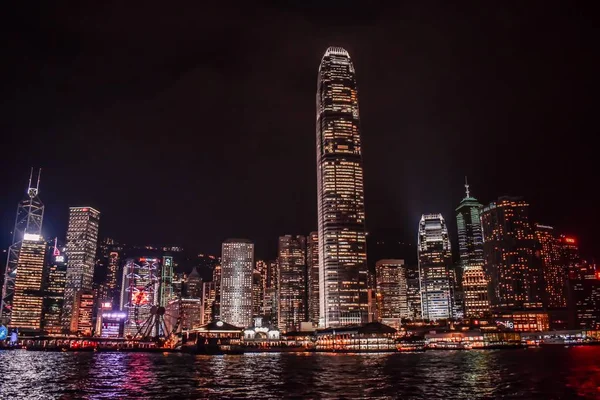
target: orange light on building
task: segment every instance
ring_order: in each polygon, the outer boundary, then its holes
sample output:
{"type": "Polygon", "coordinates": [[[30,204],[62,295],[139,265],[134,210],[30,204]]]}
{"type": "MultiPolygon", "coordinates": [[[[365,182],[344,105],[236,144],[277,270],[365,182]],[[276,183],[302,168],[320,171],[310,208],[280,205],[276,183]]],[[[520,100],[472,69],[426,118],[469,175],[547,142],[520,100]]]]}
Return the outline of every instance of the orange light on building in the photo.
{"type": "Polygon", "coordinates": [[[575,243],[575,239],[571,238],[565,238],[565,242],[567,243],[571,243],[573,244],[575,243]]]}

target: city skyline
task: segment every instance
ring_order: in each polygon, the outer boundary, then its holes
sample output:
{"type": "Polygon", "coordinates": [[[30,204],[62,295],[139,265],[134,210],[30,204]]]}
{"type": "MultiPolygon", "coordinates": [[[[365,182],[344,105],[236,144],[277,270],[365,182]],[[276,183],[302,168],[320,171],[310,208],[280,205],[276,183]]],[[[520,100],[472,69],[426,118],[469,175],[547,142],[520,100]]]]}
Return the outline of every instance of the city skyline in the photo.
{"type": "MultiPolygon", "coordinates": [[[[204,43],[218,28],[187,23],[168,25],[171,42],[181,43],[176,50],[160,41],[139,42],[140,52],[130,52],[111,34],[103,45],[91,38],[103,36],[102,25],[74,26],[50,6],[44,15],[58,36],[56,44],[42,41],[51,27],[24,25],[19,28],[22,49],[8,48],[6,65],[19,64],[24,54],[39,54],[30,69],[23,67],[7,85],[3,115],[7,145],[14,138],[32,138],[27,150],[6,152],[0,174],[7,196],[0,198],[0,243],[7,248],[15,209],[31,166],[43,166],[43,199],[48,209],[45,237],[55,237],[66,230],[67,207],[87,203],[103,212],[102,234],[126,242],[175,244],[217,254],[221,242],[229,236],[250,237],[256,244],[257,256],[266,258],[276,254],[276,236],[291,232],[305,235],[316,229],[314,158],[314,97],[315,67],[327,46],[343,46],[353,57],[360,91],[365,170],[367,230],[373,237],[392,237],[416,245],[413,227],[423,212],[434,211],[451,217],[456,201],[462,198],[462,178],[467,175],[482,204],[502,195],[522,196],[532,204],[532,222],[541,222],[582,240],[580,248],[586,255],[599,257],[595,245],[600,239],[589,216],[595,207],[586,190],[594,179],[591,148],[581,145],[589,118],[586,79],[592,74],[578,50],[585,46],[586,25],[578,23],[578,14],[548,6],[543,9],[562,20],[558,27],[529,6],[519,9],[499,4],[492,8],[515,24],[504,25],[494,12],[483,15],[446,6],[436,13],[418,6],[346,11],[337,19],[324,21],[320,10],[271,9],[261,29],[248,35],[249,46],[239,46],[237,36],[224,38],[225,43],[204,43]],[[169,194],[154,202],[123,194],[131,187],[152,187],[169,194]],[[201,212],[190,215],[190,223],[182,222],[171,213],[180,203],[197,204],[201,212]],[[127,153],[135,158],[152,153],[173,161],[131,163],[127,153]],[[578,194],[578,207],[562,207],[564,195],[578,194]],[[256,194],[241,203],[237,195],[238,185],[256,194]],[[503,144],[509,145],[517,164],[505,162],[503,144]],[[289,213],[281,198],[295,198],[295,213],[289,213]],[[541,173],[544,162],[557,165],[553,174],[541,173]],[[129,67],[111,63],[113,53],[129,67]],[[406,20],[392,20],[400,9],[406,20]],[[295,168],[276,169],[276,165],[289,163],[295,168]],[[105,82],[131,82],[106,86],[105,82]],[[351,26],[362,19],[367,25],[351,26]],[[62,73],[42,73],[42,68],[62,73]]],[[[149,34],[149,26],[137,29],[109,14],[102,16],[122,36],[149,34]]],[[[446,217],[452,240],[456,245],[454,218],[446,217]]],[[[71,11],[94,19],[102,17],[80,9],[71,11]]],[[[134,16],[131,6],[114,15],[134,16]]],[[[155,18],[163,13],[147,10],[155,18]]]]}

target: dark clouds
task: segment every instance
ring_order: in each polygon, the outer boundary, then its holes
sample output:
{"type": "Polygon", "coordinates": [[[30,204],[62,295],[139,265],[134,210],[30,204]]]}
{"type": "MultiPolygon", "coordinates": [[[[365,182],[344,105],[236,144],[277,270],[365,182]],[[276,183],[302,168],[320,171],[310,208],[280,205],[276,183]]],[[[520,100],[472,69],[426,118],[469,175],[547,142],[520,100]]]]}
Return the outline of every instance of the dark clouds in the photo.
{"type": "Polygon", "coordinates": [[[598,183],[593,150],[582,136],[593,130],[590,85],[597,66],[592,63],[593,34],[590,13],[577,4],[550,5],[545,2],[502,6],[477,3],[348,7],[334,1],[328,6],[280,6],[276,1],[255,9],[249,6],[212,9],[201,2],[185,7],[160,2],[138,6],[123,2],[92,5],[55,3],[38,8],[15,5],[7,12],[1,117],[3,140],[1,216],[3,233],[11,230],[15,207],[31,165],[44,167],[41,196],[47,206],[46,235],[65,235],[67,205],[91,204],[102,211],[101,232],[127,242],[183,244],[214,252],[227,236],[255,239],[260,256],[273,256],[278,234],[309,232],[316,228],[315,109],[316,75],[320,57],[329,44],[347,47],[357,68],[363,134],[368,228],[374,235],[391,234],[413,242],[418,218],[423,212],[442,212],[454,231],[453,210],[463,195],[463,177],[468,174],[473,193],[484,203],[502,194],[524,195],[532,204],[533,219],[581,236],[587,254],[596,254],[598,216],[590,193],[598,183]]]}

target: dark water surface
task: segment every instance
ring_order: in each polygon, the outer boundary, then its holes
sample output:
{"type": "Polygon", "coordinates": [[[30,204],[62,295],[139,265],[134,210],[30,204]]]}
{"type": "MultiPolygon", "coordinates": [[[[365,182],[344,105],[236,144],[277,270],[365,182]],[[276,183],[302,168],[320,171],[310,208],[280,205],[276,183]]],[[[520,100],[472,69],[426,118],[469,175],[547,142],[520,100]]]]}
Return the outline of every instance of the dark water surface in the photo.
{"type": "Polygon", "coordinates": [[[16,351],[0,351],[0,399],[147,398],[314,398],[453,399],[508,398],[544,399],[600,398],[600,347],[559,347],[521,350],[467,351],[429,351],[424,353],[339,355],[331,354],[252,354],[237,356],[195,356],[184,354],[101,353],[55,353],[16,351]]]}

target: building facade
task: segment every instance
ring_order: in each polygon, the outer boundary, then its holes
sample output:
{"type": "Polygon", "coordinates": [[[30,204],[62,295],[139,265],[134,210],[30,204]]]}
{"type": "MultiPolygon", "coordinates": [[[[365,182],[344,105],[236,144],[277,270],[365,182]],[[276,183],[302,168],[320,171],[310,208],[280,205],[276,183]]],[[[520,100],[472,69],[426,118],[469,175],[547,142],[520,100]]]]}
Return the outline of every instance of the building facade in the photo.
{"type": "Polygon", "coordinates": [[[318,232],[311,232],[307,238],[307,250],[306,255],[308,283],[307,281],[308,295],[308,320],[318,325],[320,312],[319,305],[319,257],[318,232]]]}
{"type": "Polygon", "coordinates": [[[76,325],[76,319],[73,310],[78,291],[91,291],[93,288],[93,282],[94,270],[97,247],[100,212],[90,207],[70,207],[66,246],[67,262],[67,280],[65,290],[65,295],[63,313],[63,326],[72,332],[80,330],[72,328],[76,325]]]}
{"type": "Polygon", "coordinates": [[[254,244],[250,241],[243,239],[228,239],[222,245],[220,299],[220,319],[225,322],[238,327],[248,327],[252,322],[252,278],[254,266],[254,244]]]}
{"type": "Polygon", "coordinates": [[[64,300],[64,294],[66,283],[67,262],[64,247],[61,251],[57,245],[57,240],[55,243],[45,277],[44,292],[44,299],[42,323],[42,330],[50,334],[59,334],[63,332],[63,327],[61,319],[64,300]]]}
{"type": "Polygon", "coordinates": [[[283,332],[299,330],[301,322],[306,321],[307,313],[306,272],[306,238],[300,235],[296,236],[286,235],[279,238],[278,249],[279,280],[278,291],[278,327],[283,332]]]}
{"type": "Polygon", "coordinates": [[[317,165],[319,270],[320,326],[332,327],[366,322],[368,310],[367,293],[367,260],[362,152],[357,87],[354,67],[347,51],[339,47],[329,47],[323,56],[318,73],[317,102],[317,165]]]}
{"type": "Polygon", "coordinates": [[[492,308],[501,310],[510,309],[538,308],[543,306],[543,298],[544,290],[541,260],[536,255],[536,242],[533,228],[529,221],[529,204],[520,198],[514,197],[502,197],[482,209],[482,221],[484,237],[484,268],[488,282],[488,293],[492,308]]]}
{"type": "Polygon", "coordinates": [[[376,262],[376,275],[377,311],[378,320],[409,318],[407,291],[406,269],[404,264],[404,260],[396,259],[384,259],[376,262]]]}
{"type": "Polygon", "coordinates": [[[21,244],[18,261],[16,278],[14,284],[14,295],[12,303],[12,314],[10,322],[10,327],[22,330],[39,331],[41,327],[43,303],[43,289],[42,285],[46,255],[47,244],[39,235],[25,234],[21,244]]]}
{"type": "Polygon", "coordinates": [[[543,299],[546,306],[552,308],[562,308],[566,307],[567,299],[566,286],[568,275],[568,266],[561,264],[560,245],[559,238],[556,234],[553,227],[539,224],[535,224],[535,235],[542,262],[543,274],[545,289],[545,295],[543,299]]]}
{"type": "Polygon", "coordinates": [[[0,320],[4,323],[8,325],[10,324],[17,271],[17,265],[19,261],[19,254],[22,243],[26,234],[31,235],[30,238],[37,237],[41,237],[44,212],[45,208],[39,197],[39,189],[41,169],[37,173],[37,184],[33,179],[33,167],[30,174],[29,183],[24,199],[18,203],[16,218],[13,230],[13,235],[11,244],[8,250],[2,290],[2,296],[0,308],[0,320]]]}
{"type": "Polygon", "coordinates": [[[422,216],[419,224],[418,243],[418,255],[422,314],[422,318],[431,320],[448,319],[453,317],[453,301],[452,282],[449,270],[451,262],[451,247],[445,220],[441,214],[427,214],[422,216]]]}
{"type": "Polygon", "coordinates": [[[123,269],[121,289],[120,309],[127,313],[127,317],[124,330],[125,335],[134,337],[139,334],[145,324],[151,316],[151,311],[152,307],[158,304],[159,292],[159,284],[161,277],[161,259],[154,257],[140,257],[127,259],[123,269]]]}
{"type": "Polygon", "coordinates": [[[456,215],[460,261],[462,272],[461,286],[464,300],[464,313],[466,318],[475,317],[480,317],[490,312],[488,294],[488,286],[483,267],[484,265],[483,242],[483,230],[481,220],[481,213],[482,205],[475,198],[470,195],[469,185],[465,182],[466,195],[462,200],[456,210],[456,215]]]}

